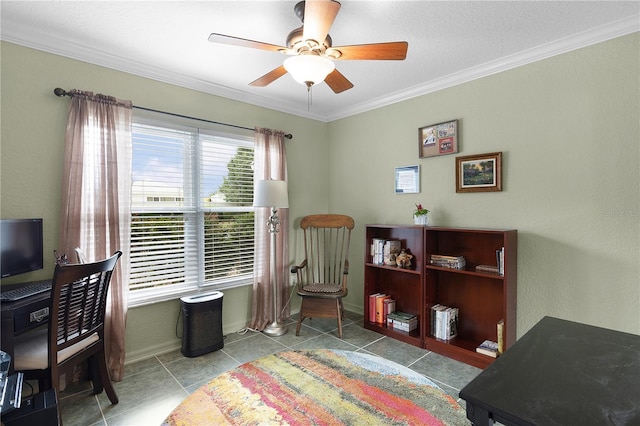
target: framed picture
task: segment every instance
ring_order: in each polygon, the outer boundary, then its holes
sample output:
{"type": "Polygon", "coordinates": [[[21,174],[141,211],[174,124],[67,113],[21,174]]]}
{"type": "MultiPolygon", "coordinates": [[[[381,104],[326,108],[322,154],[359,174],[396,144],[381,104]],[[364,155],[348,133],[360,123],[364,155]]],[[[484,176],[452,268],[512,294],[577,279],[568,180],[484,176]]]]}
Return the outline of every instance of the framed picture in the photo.
{"type": "Polygon", "coordinates": [[[423,127],[418,129],[419,147],[419,158],[424,158],[455,153],[458,153],[458,120],[451,121],[435,124],[423,127]]]}
{"type": "Polygon", "coordinates": [[[395,194],[403,194],[420,193],[420,169],[418,165],[414,165],[395,168],[395,194]]]}
{"type": "Polygon", "coordinates": [[[501,174],[502,160],[502,152],[494,152],[485,154],[456,157],[456,192],[491,192],[502,191],[502,178],[501,174]]]}

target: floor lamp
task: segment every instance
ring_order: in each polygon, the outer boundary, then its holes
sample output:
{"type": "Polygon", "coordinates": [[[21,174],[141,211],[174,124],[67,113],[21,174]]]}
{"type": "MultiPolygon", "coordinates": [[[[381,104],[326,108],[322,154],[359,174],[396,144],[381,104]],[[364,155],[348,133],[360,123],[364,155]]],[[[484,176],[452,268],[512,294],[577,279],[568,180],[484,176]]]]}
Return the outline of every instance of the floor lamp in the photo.
{"type": "Polygon", "coordinates": [[[254,198],[254,207],[271,207],[271,214],[267,222],[268,230],[270,237],[271,250],[270,250],[272,295],[273,299],[273,322],[265,327],[263,333],[272,336],[278,336],[286,334],[288,330],[286,325],[279,322],[278,297],[278,275],[276,269],[276,235],[280,221],[277,212],[277,208],[289,208],[288,201],[287,182],[280,180],[261,180],[256,183],[254,198]]]}

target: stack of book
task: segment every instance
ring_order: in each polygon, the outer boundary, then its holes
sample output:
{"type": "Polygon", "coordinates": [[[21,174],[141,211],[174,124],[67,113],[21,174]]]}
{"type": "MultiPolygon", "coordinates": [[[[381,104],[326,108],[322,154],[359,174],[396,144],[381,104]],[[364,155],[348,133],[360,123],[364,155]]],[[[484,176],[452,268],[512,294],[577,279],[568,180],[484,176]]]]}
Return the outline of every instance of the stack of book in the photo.
{"type": "Polygon", "coordinates": [[[432,254],[430,258],[430,263],[435,266],[450,268],[455,269],[464,269],[466,265],[466,259],[462,256],[450,256],[444,255],[432,254]]]}
{"type": "Polygon", "coordinates": [[[397,311],[387,314],[387,326],[397,330],[408,332],[412,331],[416,329],[418,325],[418,316],[411,314],[397,311]]]}
{"type": "Polygon", "coordinates": [[[476,348],[476,352],[495,358],[498,356],[498,343],[490,340],[485,340],[476,348]]]}
{"type": "Polygon", "coordinates": [[[385,239],[377,238],[372,239],[371,249],[372,263],[378,265],[382,265],[384,257],[384,247],[385,239]]]}
{"type": "Polygon", "coordinates": [[[390,295],[382,293],[377,293],[369,295],[369,317],[368,319],[370,323],[386,324],[388,314],[395,311],[396,307],[396,302],[390,295]]]}
{"type": "Polygon", "coordinates": [[[378,265],[396,266],[395,258],[401,251],[401,240],[389,240],[378,238],[373,238],[372,240],[371,249],[372,263],[378,265]]]}
{"type": "Polygon", "coordinates": [[[438,339],[445,340],[449,340],[457,336],[458,308],[445,306],[444,305],[436,304],[431,309],[431,335],[438,339]]]}

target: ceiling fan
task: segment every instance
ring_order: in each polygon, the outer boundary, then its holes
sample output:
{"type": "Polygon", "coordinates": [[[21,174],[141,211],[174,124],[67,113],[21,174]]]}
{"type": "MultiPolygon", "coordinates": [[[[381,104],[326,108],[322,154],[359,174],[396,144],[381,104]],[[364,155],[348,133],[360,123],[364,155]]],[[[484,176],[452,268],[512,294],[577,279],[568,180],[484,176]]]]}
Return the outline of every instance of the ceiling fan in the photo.
{"type": "Polygon", "coordinates": [[[251,86],[263,87],[268,85],[289,72],[296,81],[306,85],[309,90],[312,85],[325,81],[335,93],[340,93],[353,87],[352,83],[335,68],[334,60],[405,60],[409,43],[405,41],[342,46],[334,47],[328,32],[334,21],[341,6],[339,2],[332,0],[306,0],[296,4],[294,8],[295,13],[303,22],[302,26],[290,32],[286,40],[286,47],[222,34],[212,33],[207,40],[211,42],[279,52],[290,56],[283,64],[250,83],[251,86]]]}

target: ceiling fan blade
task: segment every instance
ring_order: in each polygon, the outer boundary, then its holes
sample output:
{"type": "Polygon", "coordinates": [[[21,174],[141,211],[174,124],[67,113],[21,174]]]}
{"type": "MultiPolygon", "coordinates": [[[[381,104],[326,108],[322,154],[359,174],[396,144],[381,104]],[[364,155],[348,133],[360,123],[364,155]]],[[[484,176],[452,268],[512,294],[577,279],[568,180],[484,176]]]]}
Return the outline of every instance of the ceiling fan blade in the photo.
{"type": "Polygon", "coordinates": [[[250,86],[259,87],[264,87],[268,85],[273,82],[287,73],[286,69],[282,65],[278,67],[259,78],[249,84],[250,86]]]}
{"type": "Polygon", "coordinates": [[[216,33],[211,33],[208,39],[210,42],[236,46],[252,48],[272,51],[276,51],[289,50],[283,46],[279,46],[267,43],[245,39],[216,33]]]}
{"type": "MultiPolygon", "coordinates": [[[[340,46],[331,48],[331,50],[338,50],[343,54],[335,59],[344,60],[405,60],[408,48],[408,44],[405,40],[400,42],[377,43],[360,45],[340,46]]],[[[330,54],[330,49],[327,49],[327,53],[330,54]]]]}
{"type": "Polygon", "coordinates": [[[324,80],[327,85],[337,94],[352,88],[355,86],[347,78],[336,69],[334,69],[324,80]]]}
{"type": "Polygon", "coordinates": [[[328,32],[334,21],[341,6],[337,1],[329,0],[306,0],[304,8],[303,33],[303,40],[311,39],[317,41],[321,46],[327,36],[328,32]]]}

